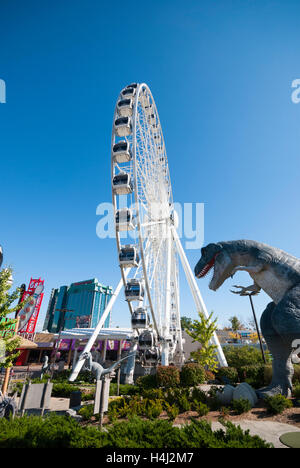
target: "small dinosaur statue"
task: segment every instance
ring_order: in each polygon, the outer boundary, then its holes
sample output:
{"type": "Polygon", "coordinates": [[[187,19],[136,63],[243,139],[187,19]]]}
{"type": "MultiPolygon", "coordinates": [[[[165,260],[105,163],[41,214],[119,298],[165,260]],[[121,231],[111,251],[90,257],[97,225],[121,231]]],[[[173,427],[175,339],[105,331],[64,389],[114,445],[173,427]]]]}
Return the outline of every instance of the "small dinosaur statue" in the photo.
{"type": "Polygon", "coordinates": [[[292,378],[294,371],[292,362],[293,348],[293,342],[300,339],[300,260],[293,256],[279,249],[252,240],[238,240],[225,242],[212,243],[201,249],[201,257],[195,268],[195,274],[197,278],[202,278],[213,268],[213,276],[208,287],[215,291],[223,284],[225,280],[234,275],[238,271],[247,271],[255,283],[245,288],[237,286],[241,291],[234,291],[239,294],[258,293],[262,288],[273,300],[267,306],[261,317],[260,327],[273,358],[273,375],[271,385],[259,390],[258,395],[262,397],[278,394],[290,396],[292,388],[292,378]]]}
{"type": "Polygon", "coordinates": [[[92,360],[92,354],[89,352],[87,352],[82,355],[82,359],[85,359],[85,364],[84,362],[83,370],[86,370],[92,373],[95,377],[97,381],[102,379],[105,375],[110,374],[119,366],[121,362],[127,359],[135,354],[135,352],[130,354],[119,360],[113,364],[108,368],[104,368],[101,364],[92,360]]]}

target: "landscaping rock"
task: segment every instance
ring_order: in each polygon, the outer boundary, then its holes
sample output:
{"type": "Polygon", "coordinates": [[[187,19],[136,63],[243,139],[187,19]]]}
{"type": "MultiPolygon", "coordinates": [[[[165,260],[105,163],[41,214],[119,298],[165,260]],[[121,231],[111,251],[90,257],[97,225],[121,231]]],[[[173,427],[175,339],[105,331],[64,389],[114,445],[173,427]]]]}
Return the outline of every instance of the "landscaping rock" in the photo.
{"type": "Polygon", "coordinates": [[[79,422],[83,420],[82,416],[77,414],[75,410],[71,409],[68,409],[65,413],[67,416],[72,418],[79,422]]]}
{"type": "Polygon", "coordinates": [[[233,394],[235,389],[233,386],[229,385],[225,385],[225,386],[223,389],[223,391],[217,391],[216,393],[216,397],[222,404],[226,405],[230,404],[233,398],[233,394]]]}
{"type": "Polygon", "coordinates": [[[233,400],[245,399],[249,401],[252,407],[254,407],[258,400],[256,394],[254,390],[249,384],[245,383],[241,383],[234,389],[233,394],[233,400]]]}

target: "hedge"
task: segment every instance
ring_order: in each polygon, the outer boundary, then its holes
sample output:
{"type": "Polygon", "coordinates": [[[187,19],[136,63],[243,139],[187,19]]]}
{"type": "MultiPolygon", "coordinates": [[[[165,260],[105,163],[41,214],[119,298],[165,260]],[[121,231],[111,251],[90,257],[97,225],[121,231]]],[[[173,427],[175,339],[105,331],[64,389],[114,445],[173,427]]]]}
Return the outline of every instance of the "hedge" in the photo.
{"type": "Polygon", "coordinates": [[[251,436],[248,431],[244,432],[240,427],[228,422],[223,422],[225,428],[216,431],[212,431],[210,424],[205,421],[192,420],[190,424],[180,427],[175,427],[169,422],[165,420],[144,421],[136,417],[127,422],[116,423],[107,427],[107,431],[101,431],[97,428],[80,426],[74,419],[52,414],[44,418],[36,416],[26,416],[9,420],[0,419],[0,448],[99,448],[103,447],[120,448],[170,448],[174,449],[199,448],[269,448],[273,446],[267,443],[257,436],[251,436]]]}

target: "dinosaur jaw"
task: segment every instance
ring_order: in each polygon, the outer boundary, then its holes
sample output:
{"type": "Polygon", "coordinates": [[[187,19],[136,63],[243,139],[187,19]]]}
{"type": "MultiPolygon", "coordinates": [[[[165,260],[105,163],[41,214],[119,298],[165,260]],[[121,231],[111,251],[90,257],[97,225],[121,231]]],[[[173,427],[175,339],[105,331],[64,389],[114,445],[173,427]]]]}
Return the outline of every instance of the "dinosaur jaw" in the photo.
{"type": "Polygon", "coordinates": [[[218,254],[217,254],[205,265],[204,266],[196,275],[197,278],[204,278],[208,273],[214,266],[215,262],[215,260],[218,254]]]}
{"type": "Polygon", "coordinates": [[[220,288],[225,281],[227,279],[231,276],[233,272],[234,266],[230,257],[225,250],[217,256],[219,257],[215,261],[214,265],[214,269],[213,276],[210,282],[209,287],[211,290],[215,291],[220,288]]]}

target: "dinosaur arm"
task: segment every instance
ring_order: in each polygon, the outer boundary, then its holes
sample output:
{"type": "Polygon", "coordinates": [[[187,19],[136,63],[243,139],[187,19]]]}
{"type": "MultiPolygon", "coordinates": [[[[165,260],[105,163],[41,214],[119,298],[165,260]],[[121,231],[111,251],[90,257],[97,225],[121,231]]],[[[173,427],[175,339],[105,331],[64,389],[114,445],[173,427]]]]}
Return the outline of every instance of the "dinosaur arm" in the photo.
{"type": "Polygon", "coordinates": [[[231,292],[243,296],[251,294],[252,295],[256,295],[260,292],[261,288],[262,287],[258,286],[254,281],[254,284],[247,287],[246,287],[235,285],[232,287],[240,289],[236,291],[231,290],[231,292]]]}

